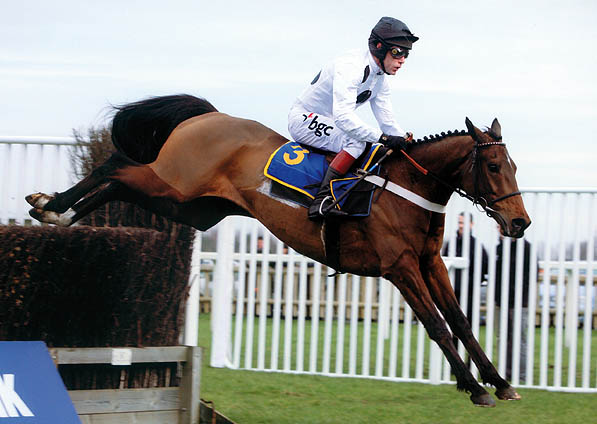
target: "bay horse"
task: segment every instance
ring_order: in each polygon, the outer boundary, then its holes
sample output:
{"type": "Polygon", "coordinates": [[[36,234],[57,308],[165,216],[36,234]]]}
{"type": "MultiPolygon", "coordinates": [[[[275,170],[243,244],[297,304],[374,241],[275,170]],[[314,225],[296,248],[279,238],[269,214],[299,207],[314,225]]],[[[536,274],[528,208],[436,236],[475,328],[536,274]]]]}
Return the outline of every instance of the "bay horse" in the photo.
{"type": "MultiPolygon", "coordinates": [[[[119,107],[112,123],[112,138],[117,150],[109,159],[76,185],[64,192],[51,195],[36,193],[25,197],[32,207],[30,215],[40,221],[68,226],[107,201],[118,200],[127,201],[201,230],[207,230],[228,215],[245,215],[258,219],[277,237],[298,252],[324,264],[335,265],[339,271],[374,277],[383,276],[396,286],[446,357],[457,380],[457,389],[468,392],[473,403],[479,406],[495,406],[495,401],[475,378],[459,356],[445,322],[463,343],[480,372],[483,383],[495,386],[498,399],[517,400],[521,397],[499,374],[478,343],[452,289],[446,268],[440,255],[446,214],[428,210],[382,189],[374,202],[369,218],[339,220],[338,263],[331,264],[321,232],[326,223],[308,221],[305,209],[272,195],[268,189],[270,182],[264,175],[264,167],[272,152],[288,140],[256,121],[233,117],[220,112],[206,100],[185,94],[151,98],[119,107]]],[[[516,167],[502,141],[500,124],[496,119],[486,131],[479,130],[466,118],[467,131],[437,135],[411,143],[408,153],[417,166],[398,154],[393,154],[383,163],[388,179],[432,202],[445,205],[455,190],[463,192],[496,220],[504,236],[521,237],[530,223],[515,178],[516,167]]]]}

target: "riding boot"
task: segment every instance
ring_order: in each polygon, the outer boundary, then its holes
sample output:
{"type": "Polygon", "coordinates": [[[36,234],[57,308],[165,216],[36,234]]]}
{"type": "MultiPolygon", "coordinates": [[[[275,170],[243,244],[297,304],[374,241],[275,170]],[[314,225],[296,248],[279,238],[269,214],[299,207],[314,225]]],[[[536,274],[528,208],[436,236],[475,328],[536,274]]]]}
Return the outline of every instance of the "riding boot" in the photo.
{"type": "Polygon", "coordinates": [[[330,164],[323,179],[318,192],[308,210],[308,218],[311,220],[317,221],[329,216],[337,217],[348,216],[346,212],[342,211],[335,207],[329,208],[335,199],[331,196],[331,189],[330,182],[335,179],[341,178],[344,174],[337,171],[330,164]]]}
{"type": "Polygon", "coordinates": [[[334,200],[331,194],[330,180],[341,178],[345,174],[346,174],[356,159],[345,150],[341,150],[334,158],[330,164],[319,189],[309,209],[308,214],[309,219],[314,220],[320,220],[327,216],[334,216],[339,217],[349,215],[342,211],[335,207],[331,208],[330,207],[334,200]]]}

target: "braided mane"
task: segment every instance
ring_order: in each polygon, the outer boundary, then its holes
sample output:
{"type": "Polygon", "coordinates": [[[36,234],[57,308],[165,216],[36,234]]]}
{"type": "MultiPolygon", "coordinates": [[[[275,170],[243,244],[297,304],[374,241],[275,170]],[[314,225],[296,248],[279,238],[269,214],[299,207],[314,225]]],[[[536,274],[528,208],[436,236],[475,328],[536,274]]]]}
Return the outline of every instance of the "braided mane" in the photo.
{"type": "Polygon", "coordinates": [[[443,139],[447,137],[456,136],[461,136],[469,134],[466,130],[455,130],[454,132],[450,131],[446,132],[442,132],[438,134],[426,136],[421,139],[414,140],[409,144],[414,145],[418,145],[430,143],[434,143],[443,139]]]}

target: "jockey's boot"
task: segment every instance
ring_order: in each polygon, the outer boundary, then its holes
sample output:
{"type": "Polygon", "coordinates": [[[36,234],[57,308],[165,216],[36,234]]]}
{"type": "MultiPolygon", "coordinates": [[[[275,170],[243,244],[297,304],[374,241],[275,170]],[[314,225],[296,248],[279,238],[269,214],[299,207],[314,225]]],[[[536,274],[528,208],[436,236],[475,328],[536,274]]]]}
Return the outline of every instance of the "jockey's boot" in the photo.
{"type": "Polygon", "coordinates": [[[331,194],[331,189],[330,184],[331,180],[340,178],[344,175],[333,168],[329,166],[320,186],[319,190],[308,210],[308,216],[310,220],[316,221],[321,220],[325,217],[330,216],[338,217],[347,215],[347,213],[334,207],[328,210],[328,209],[334,200],[331,194]]]}
{"type": "Polygon", "coordinates": [[[355,160],[352,156],[345,151],[341,151],[331,162],[321,183],[319,190],[308,210],[308,217],[310,220],[317,221],[329,216],[334,217],[343,217],[349,215],[345,212],[340,210],[336,207],[330,208],[334,200],[331,194],[330,182],[335,179],[341,178],[348,170],[355,160]]]}

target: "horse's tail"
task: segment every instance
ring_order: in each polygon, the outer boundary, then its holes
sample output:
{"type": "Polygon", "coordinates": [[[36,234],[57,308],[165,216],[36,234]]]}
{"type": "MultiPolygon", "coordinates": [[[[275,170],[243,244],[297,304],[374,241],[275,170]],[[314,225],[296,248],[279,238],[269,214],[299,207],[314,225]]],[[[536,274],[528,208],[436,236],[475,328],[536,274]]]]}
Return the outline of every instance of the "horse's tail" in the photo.
{"type": "Polygon", "coordinates": [[[206,100],[185,94],[154,97],[121,106],[114,107],[117,111],[112,121],[112,141],[117,149],[135,161],[141,163],[149,163],[155,160],[161,148],[175,127],[182,122],[192,117],[211,112],[217,112],[216,108],[206,100]]]}

